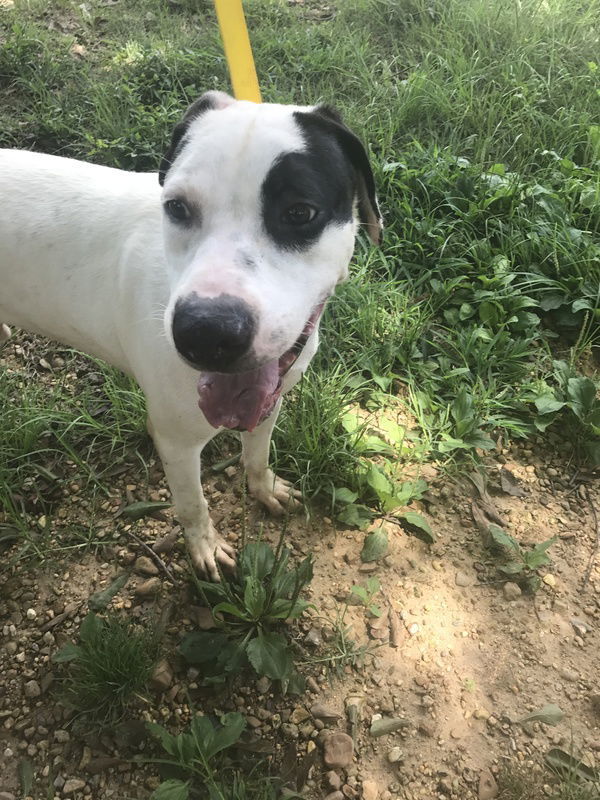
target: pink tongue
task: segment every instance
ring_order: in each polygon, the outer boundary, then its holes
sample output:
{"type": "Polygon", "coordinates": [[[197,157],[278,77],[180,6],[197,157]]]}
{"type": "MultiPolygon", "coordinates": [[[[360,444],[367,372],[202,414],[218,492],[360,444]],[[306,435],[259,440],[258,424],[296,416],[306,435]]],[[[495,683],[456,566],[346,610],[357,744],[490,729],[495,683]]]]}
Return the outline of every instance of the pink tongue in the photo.
{"type": "Polygon", "coordinates": [[[202,373],[197,385],[199,396],[199,406],[210,424],[215,428],[222,427],[251,431],[270,413],[278,399],[279,369],[279,360],[273,360],[260,368],[249,372],[233,374],[211,373],[202,373]]]}

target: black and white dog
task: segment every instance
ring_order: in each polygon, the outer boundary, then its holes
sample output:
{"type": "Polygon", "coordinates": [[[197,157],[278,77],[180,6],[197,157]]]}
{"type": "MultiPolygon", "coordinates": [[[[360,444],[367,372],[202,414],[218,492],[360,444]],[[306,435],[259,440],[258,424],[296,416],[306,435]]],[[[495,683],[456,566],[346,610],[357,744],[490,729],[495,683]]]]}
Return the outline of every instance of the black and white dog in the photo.
{"type": "Polygon", "coordinates": [[[363,146],[332,109],[239,102],[221,92],[209,92],[192,104],[176,128],[158,175],[132,173],[63,158],[24,151],[0,150],[0,340],[10,334],[6,322],[44,335],[101,358],[135,377],[147,397],[150,433],[160,454],[194,565],[217,580],[216,561],[232,566],[234,552],[213,528],[200,484],[200,452],[221,428],[240,430],[249,491],[275,514],[296,494],[267,467],[270,439],[283,394],[297,382],[317,349],[319,320],[328,297],[347,274],[358,223],[376,243],[382,230],[372,174],[363,146]]]}

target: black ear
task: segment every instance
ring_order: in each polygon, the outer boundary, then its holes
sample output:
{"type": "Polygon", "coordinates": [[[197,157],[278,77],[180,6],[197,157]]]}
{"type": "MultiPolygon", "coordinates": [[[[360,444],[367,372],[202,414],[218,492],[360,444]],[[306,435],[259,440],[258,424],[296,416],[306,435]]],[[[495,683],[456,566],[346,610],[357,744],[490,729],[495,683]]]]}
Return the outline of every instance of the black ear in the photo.
{"type": "Polygon", "coordinates": [[[236,101],[225,93],[217,91],[208,91],[192,103],[186,111],[182,119],[174,128],[169,146],[160,163],[158,175],[160,186],[164,184],[166,174],[183,147],[185,135],[191,123],[206,111],[211,109],[216,110],[224,108],[236,101]]]}
{"type": "Polygon", "coordinates": [[[326,105],[316,106],[313,112],[316,118],[321,119],[335,136],[344,153],[356,171],[357,185],[358,211],[359,218],[372,242],[376,245],[380,244],[383,227],[383,223],[376,195],[376,191],[374,178],[366,151],[360,140],[344,123],[342,117],[336,109],[326,105]]]}

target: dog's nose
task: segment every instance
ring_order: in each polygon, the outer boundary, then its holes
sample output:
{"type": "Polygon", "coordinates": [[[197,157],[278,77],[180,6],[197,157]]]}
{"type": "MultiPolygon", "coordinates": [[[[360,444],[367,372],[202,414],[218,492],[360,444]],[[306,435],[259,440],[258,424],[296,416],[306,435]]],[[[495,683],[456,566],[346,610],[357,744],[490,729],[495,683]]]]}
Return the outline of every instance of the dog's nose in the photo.
{"type": "Polygon", "coordinates": [[[178,301],[175,307],[172,323],[172,331],[175,345],[178,351],[186,360],[199,369],[215,372],[229,372],[235,367],[235,362],[249,350],[256,328],[255,318],[250,307],[240,299],[229,295],[221,295],[215,298],[202,298],[195,294],[178,301]]]}

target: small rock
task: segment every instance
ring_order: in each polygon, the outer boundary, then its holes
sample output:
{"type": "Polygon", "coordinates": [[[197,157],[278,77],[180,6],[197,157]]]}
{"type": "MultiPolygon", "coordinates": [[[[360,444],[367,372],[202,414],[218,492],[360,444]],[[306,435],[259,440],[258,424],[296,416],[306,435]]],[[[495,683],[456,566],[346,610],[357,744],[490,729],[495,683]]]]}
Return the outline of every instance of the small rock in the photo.
{"type": "Polygon", "coordinates": [[[409,725],[409,720],[402,718],[383,718],[379,719],[375,719],[371,724],[370,731],[371,736],[376,738],[393,732],[409,725]]]}
{"type": "Polygon", "coordinates": [[[425,736],[429,738],[435,737],[435,728],[433,724],[428,721],[424,720],[419,723],[418,727],[418,731],[425,736]]]}
{"type": "Polygon", "coordinates": [[[353,757],[354,746],[352,738],[348,734],[341,732],[335,732],[330,734],[325,738],[323,746],[324,750],[324,762],[328,767],[339,768],[343,768],[348,766],[352,763],[353,757]]]}
{"type": "Polygon", "coordinates": [[[256,680],[256,688],[259,694],[266,694],[269,690],[271,686],[271,681],[268,677],[264,676],[256,680]]]}
{"type": "Polygon", "coordinates": [[[514,601],[521,597],[522,593],[521,589],[516,583],[512,582],[506,582],[503,587],[503,593],[506,600],[510,601],[514,601]]]}
{"type": "Polygon", "coordinates": [[[327,773],[325,777],[328,787],[335,791],[339,790],[342,785],[342,780],[340,776],[334,771],[332,770],[327,773]]]}
{"type": "Polygon", "coordinates": [[[567,667],[563,667],[559,669],[560,676],[565,680],[569,682],[577,682],[579,678],[579,673],[575,670],[571,669],[567,667]]]}
{"type": "Polygon", "coordinates": [[[73,794],[74,792],[81,791],[86,786],[86,782],[80,779],[70,779],[65,782],[61,792],[65,795],[73,794]]]}
{"type": "Polygon", "coordinates": [[[468,587],[474,584],[474,578],[470,575],[465,572],[461,571],[457,571],[455,578],[455,582],[457,586],[462,587],[468,587]]]}
{"type": "Polygon", "coordinates": [[[319,647],[322,645],[323,641],[321,633],[319,629],[312,627],[306,635],[304,640],[306,644],[315,647],[319,647]]]}
{"type": "Polygon", "coordinates": [[[0,791],[0,800],[16,800],[16,798],[14,794],[8,792],[0,791]]]}
{"type": "Polygon", "coordinates": [[[281,731],[286,739],[295,740],[299,738],[299,730],[298,725],[291,723],[283,723],[281,726],[281,731]]]}
{"type": "Polygon", "coordinates": [[[36,619],[37,615],[36,611],[32,608],[28,608],[26,612],[26,616],[28,620],[32,621],[36,619]]]}
{"type": "Polygon", "coordinates": [[[139,574],[151,576],[155,576],[159,574],[159,569],[152,559],[148,556],[142,555],[137,558],[135,562],[134,571],[139,574]]]}
{"type": "Polygon", "coordinates": [[[542,581],[543,579],[544,584],[552,588],[556,587],[556,580],[555,576],[550,573],[544,575],[542,581]]]}
{"type": "Polygon", "coordinates": [[[41,694],[41,689],[39,684],[36,680],[32,680],[25,683],[24,688],[24,693],[27,698],[31,699],[39,697],[41,694]]]}
{"type": "Polygon", "coordinates": [[[480,720],[488,720],[491,714],[488,710],[483,707],[479,707],[474,710],[473,715],[474,718],[480,720]]]}
{"type": "Polygon", "coordinates": [[[334,791],[326,796],[323,800],[345,800],[345,798],[342,792],[340,791],[334,791]]]}
{"type": "Polygon", "coordinates": [[[159,593],[161,586],[161,580],[157,577],[152,577],[141,583],[136,586],[135,591],[136,596],[143,598],[147,598],[152,597],[159,593]]]}
{"type": "Polygon", "coordinates": [[[305,708],[301,707],[297,707],[293,709],[290,715],[289,722],[297,725],[305,721],[310,718],[310,714],[305,708]]]}
{"type": "Polygon", "coordinates": [[[391,748],[387,755],[387,759],[389,763],[393,764],[401,760],[403,756],[403,752],[401,748],[396,746],[396,747],[391,748]]]}
{"type": "Polygon", "coordinates": [[[310,714],[316,719],[321,719],[327,721],[334,721],[340,719],[341,715],[335,711],[324,706],[323,704],[318,703],[311,706],[310,710],[310,714]]]}
{"type": "Polygon", "coordinates": [[[54,738],[59,743],[65,743],[70,740],[70,736],[69,732],[65,730],[60,729],[55,731],[54,738]]]}
{"type": "Polygon", "coordinates": [[[233,478],[237,473],[237,469],[234,465],[230,465],[224,469],[224,473],[228,476],[226,477],[233,478]]]}
{"type": "Polygon", "coordinates": [[[172,683],[173,679],[173,672],[169,663],[166,659],[161,659],[156,665],[150,679],[150,685],[156,692],[164,692],[168,690],[172,683]]]}
{"type": "Polygon", "coordinates": [[[480,774],[478,788],[478,800],[492,800],[497,797],[499,789],[495,779],[491,772],[485,768],[480,774]]]}
{"type": "Polygon", "coordinates": [[[376,782],[372,780],[365,780],[362,784],[362,796],[363,800],[377,800],[379,793],[378,787],[376,782]]]}
{"type": "Polygon", "coordinates": [[[204,631],[212,629],[216,627],[216,623],[212,613],[211,609],[206,607],[192,606],[189,610],[189,615],[199,629],[204,631]]]}

